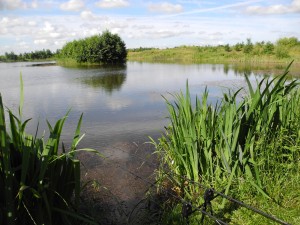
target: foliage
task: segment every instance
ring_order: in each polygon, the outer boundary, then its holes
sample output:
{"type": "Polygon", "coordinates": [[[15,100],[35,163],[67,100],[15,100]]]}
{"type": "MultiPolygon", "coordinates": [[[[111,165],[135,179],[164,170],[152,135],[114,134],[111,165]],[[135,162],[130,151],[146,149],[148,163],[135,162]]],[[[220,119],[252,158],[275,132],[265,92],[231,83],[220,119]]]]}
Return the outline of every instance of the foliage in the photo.
{"type": "Polygon", "coordinates": [[[283,38],[282,38],[278,40],[277,40],[276,44],[280,46],[291,47],[293,47],[300,44],[300,43],[296,37],[285,37],[283,38]]]}
{"type": "Polygon", "coordinates": [[[126,61],[127,52],[125,44],[117,34],[113,34],[108,31],[104,31],[101,35],[96,35],[83,39],[79,40],[75,40],[71,42],[69,42],[61,49],[60,54],[60,58],[70,58],[75,60],[79,63],[88,63],[111,64],[120,64],[126,61]]]}
{"type": "Polygon", "coordinates": [[[29,52],[21,53],[18,55],[13,52],[7,53],[9,52],[4,53],[6,54],[0,58],[3,61],[26,61],[37,60],[41,60],[48,59],[54,56],[55,54],[48,49],[44,49],[42,50],[38,50],[33,52],[29,52]]]}
{"type": "Polygon", "coordinates": [[[243,52],[247,54],[251,53],[252,49],[253,51],[253,45],[250,38],[249,39],[248,37],[247,42],[244,47],[243,51],[245,51],[243,52]]]}
{"type": "Polygon", "coordinates": [[[286,59],[294,59],[297,65],[300,61],[300,44],[293,38],[284,38],[279,40],[275,43],[262,41],[254,43],[248,38],[244,44],[244,42],[240,42],[233,45],[225,44],[227,45],[211,46],[182,46],[171,48],[163,49],[147,48],[129,49],[128,54],[128,60],[135,61],[164,62],[169,62],[200,63],[233,63],[247,62],[264,63],[268,62],[277,63],[287,63],[286,59]],[[282,41],[284,40],[290,40],[288,41],[282,41]]]}
{"type": "MultiPolygon", "coordinates": [[[[57,122],[53,128],[47,120],[50,134],[49,138],[46,142],[43,137],[39,138],[25,132],[26,126],[30,119],[26,120],[22,123],[23,93],[22,78],[21,81],[21,99],[19,109],[19,117],[15,116],[9,108],[8,111],[10,132],[6,127],[4,108],[0,94],[0,217],[1,219],[0,224],[61,224],[72,224],[76,221],[81,220],[87,222],[92,222],[75,212],[79,201],[80,188],[80,163],[76,156],[76,152],[81,151],[76,149],[79,142],[83,136],[80,136],[80,129],[82,118],[82,114],[79,120],[70,149],[68,153],[62,143],[62,150],[59,149],[60,139],[63,126],[68,114],[57,122]]],[[[84,149],[86,151],[96,152],[94,150],[84,149]]]]}
{"type": "MultiPolygon", "coordinates": [[[[296,80],[287,82],[288,67],[286,71],[282,76],[271,79],[265,78],[258,82],[255,89],[246,75],[245,77],[249,93],[241,98],[242,89],[235,92],[230,91],[226,92],[220,102],[215,105],[208,104],[208,90],[204,92],[201,101],[197,96],[195,104],[192,104],[187,84],[185,96],[182,92],[174,95],[175,103],[166,100],[171,124],[166,128],[166,132],[157,143],[153,141],[162,160],[162,167],[158,179],[170,179],[171,184],[179,190],[180,195],[189,200],[199,197],[199,187],[191,184],[186,184],[186,180],[210,184],[225,184],[225,193],[229,193],[233,185],[237,188],[241,188],[245,182],[256,193],[270,199],[271,188],[268,184],[267,177],[275,177],[281,181],[285,179],[285,175],[294,169],[298,162],[300,155],[300,113],[299,109],[300,99],[300,91],[296,80]],[[174,175],[171,179],[163,173],[166,168],[170,169],[174,175]]],[[[279,199],[278,195],[271,198],[279,199]]]]}
{"type": "Polygon", "coordinates": [[[277,46],[275,51],[276,57],[280,59],[284,58],[288,58],[290,57],[289,55],[288,48],[286,46],[282,46],[281,45],[277,46]]]}
{"type": "Polygon", "coordinates": [[[266,54],[272,54],[274,50],[274,44],[270,42],[267,42],[263,47],[263,53],[266,54]]]}
{"type": "Polygon", "coordinates": [[[231,50],[229,44],[226,44],[224,47],[224,49],[226,52],[230,52],[231,50]]]}
{"type": "Polygon", "coordinates": [[[241,43],[234,44],[236,45],[234,47],[235,51],[242,51],[242,50],[244,47],[244,43],[243,42],[241,43]]]}

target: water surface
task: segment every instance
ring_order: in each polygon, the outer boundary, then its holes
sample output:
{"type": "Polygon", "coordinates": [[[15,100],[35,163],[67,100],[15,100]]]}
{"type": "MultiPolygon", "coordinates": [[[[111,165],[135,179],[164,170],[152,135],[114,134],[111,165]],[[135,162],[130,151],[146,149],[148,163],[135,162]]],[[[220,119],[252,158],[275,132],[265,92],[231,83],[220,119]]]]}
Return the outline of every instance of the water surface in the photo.
{"type": "Polygon", "coordinates": [[[217,101],[226,87],[237,88],[244,85],[243,72],[238,72],[229,66],[204,64],[189,65],[128,62],[126,66],[118,67],[93,67],[69,68],[48,64],[44,66],[36,66],[36,63],[24,63],[0,63],[0,89],[5,105],[17,111],[19,100],[19,73],[23,74],[25,98],[24,111],[24,118],[34,118],[28,127],[30,132],[34,132],[38,121],[40,122],[40,132],[46,129],[46,118],[52,123],[62,116],[71,109],[64,131],[65,143],[69,140],[76,126],[77,120],[82,112],[84,116],[82,130],[87,134],[82,143],[85,147],[100,148],[118,141],[127,141],[131,142],[148,139],[148,136],[159,136],[168,123],[166,105],[162,96],[172,100],[171,95],[185,89],[186,84],[188,80],[192,96],[200,95],[207,86],[209,90],[211,103],[217,101]]]}

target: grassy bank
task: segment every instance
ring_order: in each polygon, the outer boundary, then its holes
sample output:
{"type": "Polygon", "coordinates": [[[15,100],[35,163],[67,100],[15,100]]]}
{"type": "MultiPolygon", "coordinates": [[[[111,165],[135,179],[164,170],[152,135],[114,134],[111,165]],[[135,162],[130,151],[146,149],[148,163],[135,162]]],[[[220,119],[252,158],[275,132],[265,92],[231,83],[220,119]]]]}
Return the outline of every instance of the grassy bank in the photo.
{"type": "Polygon", "coordinates": [[[291,61],[291,59],[295,59],[296,62],[300,62],[300,46],[296,46],[288,50],[288,54],[283,57],[277,56],[275,52],[270,54],[251,53],[247,54],[242,51],[237,51],[233,49],[232,51],[226,51],[224,46],[210,46],[206,47],[196,46],[182,46],[178,47],[165,49],[150,49],[144,50],[142,49],[138,51],[133,49],[129,49],[127,59],[130,61],[158,62],[171,62],[194,63],[239,63],[244,62],[277,63],[283,63],[291,61]]]}
{"type": "Polygon", "coordinates": [[[194,63],[239,63],[243,62],[266,63],[283,63],[288,62],[294,59],[296,63],[300,63],[300,42],[295,38],[283,38],[278,40],[275,44],[268,42],[253,43],[248,39],[246,43],[238,43],[234,45],[204,46],[183,46],[172,48],[163,49],[149,48],[129,49],[127,59],[131,61],[158,62],[171,62],[194,63]]]}
{"type": "MultiPolygon", "coordinates": [[[[299,84],[296,80],[287,82],[288,73],[287,71],[282,75],[273,79],[263,79],[253,86],[246,75],[245,77],[248,86],[248,90],[228,91],[216,105],[208,104],[208,91],[203,92],[202,98],[196,98],[195,104],[192,102],[187,85],[186,93],[175,94],[175,103],[167,101],[171,124],[167,127],[165,133],[155,145],[162,162],[162,166],[158,173],[158,179],[161,183],[161,192],[169,188],[177,198],[171,197],[165,204],[166,213],[163,218],[165,224],[182,224],[181,208],[182,204],[178,199],[193,203],[195,207],[203,204],[203,196],[205,189],[194,183],[200,183],[241,200],[293,224],[298,224],[300,220],[299,174],[300,158],[300,93],[299,84]]],[[[219,197],[213,201],[214,209],[218,217],[231,224],[273,224],[268,219],[229,202],[219,197]]],[[[190,219],[191,224],[199,224],[201,213],[191,214],[190,219]]],[[[207,219],[205,224],[215,224],[207,219]]]]}

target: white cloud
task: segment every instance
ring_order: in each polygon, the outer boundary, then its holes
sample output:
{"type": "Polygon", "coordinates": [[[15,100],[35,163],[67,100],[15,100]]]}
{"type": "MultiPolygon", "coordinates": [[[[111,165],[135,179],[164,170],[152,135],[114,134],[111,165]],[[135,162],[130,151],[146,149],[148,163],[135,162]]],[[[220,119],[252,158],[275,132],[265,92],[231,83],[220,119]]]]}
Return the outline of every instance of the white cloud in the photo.
{"type": "Polygon", "coordinates": [[[20,0],[0,0],[0,10],[12,10],[20,8],[25,8],[26,4],[20,0]]]}
{"type": "Polygon", "coordinates": [[[33,27],[37,25],[36,21],[30,21],[27,23],[29,26],[33,26],[33,27]]]}
{"type": "Polygon", "coordinates": [[[88,10],[84,10],[86,11],[82,11],[80,15],[81,18],[85,20],[94,20],[98,18],[90,11],[88,10]]]}
{"type": "Polygon", "coordinates": [[[60,5],[60,9],[67,11],[78,11],[82,10],[85,6],[83,1],[79,0],[70,0],[70,1],[63,3],[60,5]]]}
{"type": "Polygon", "coordinates": [[[122,108],[126,108],[133,104],[132,100],[130,99],[122,98],[124,99],[111,99],[106,103],[107,107],[114,111],[118,111],[124,109],[122,108]]]}
{"type": "Polygon", "coordinates": [[[96,5],[97,6],[101,8],[116,8],[125,7],[129,6],[129,2],[125,0],[104,0],[97,2],[96,5]]]}
{"type": "Polygon", "coordinates": [[[252,14],[279,14],[296,13],[300,13],[300,0],[294,0],[289,4],[284,4],[286,5],[280,4],[273,5],[262,7],[264,6],[251,6],[247,7],[246,12],[252,14]]]}
{"type": "Polygon", "coordinates": [[[172,30],[164,29],[158,30],[152,29],[154,30],[145,33],[146,35],[147,36],[155,39],[164,38],[176,37],[182,35],[182,34],[186,34],[186,32],[178,30],[172,30]]]}
{"type": "Polygon", "coordinates": [[[182,5],[178,4],[173,4],[165,2],[161,3],[152,3],[148,5],[148,10],[152,12],[167,13],[169,14],[174,13],[179,13],[183,11],[183,9],[182,5]]]}
{"type": "Polygon", "coordinates": [[[39,45],[47,44],[48,41],[45,39],[36,39],[38,40],[34,40],[34,44],[39,45]]]}
{"type": "Polygon", "coordinates": [[[47,21],[44,23],[44,26],[43,31],[47,32],[51,32],[54,31],[55,28],[54,28],[52,24],[47,21]]]}

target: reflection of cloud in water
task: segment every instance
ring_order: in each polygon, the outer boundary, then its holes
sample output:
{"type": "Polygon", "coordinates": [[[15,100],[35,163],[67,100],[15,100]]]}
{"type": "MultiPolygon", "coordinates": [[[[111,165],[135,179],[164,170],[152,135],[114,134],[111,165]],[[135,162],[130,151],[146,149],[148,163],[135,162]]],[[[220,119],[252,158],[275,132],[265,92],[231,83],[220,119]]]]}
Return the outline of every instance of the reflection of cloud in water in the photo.
{"type": "Polygon", "coordinates": [[[110,100],[106,103],[107,107],[113,111],[118,111],[124,109],[122,108],[126,108],[133,104],[133,101],[130,99],[120,98],[118,99],[108,99],[110,100]]]}
{"type": "Polygon", "coordinates": [[[171,101],[175,99],[174,95],[172,95],[176,93],[175,91],[174,93],[164,92],[160,93],[156,92],[151,92],[148,94],[149,100],[149,102],[154,103],[159,103],[163,102],[163,103],[165,102],[165,98],[169,101],[171,101]]]}
{"type": "Polygon", "coordinates": [[[126,74],[122,72],[119,73],[107,74],[100,76],[85,77],[80,79],[81,82],[86,85],[95,88],[101,88],[110,94],[114,91],[116,90],[120,90],[120,89],[125,81],[126,79],[126,74]]]}

